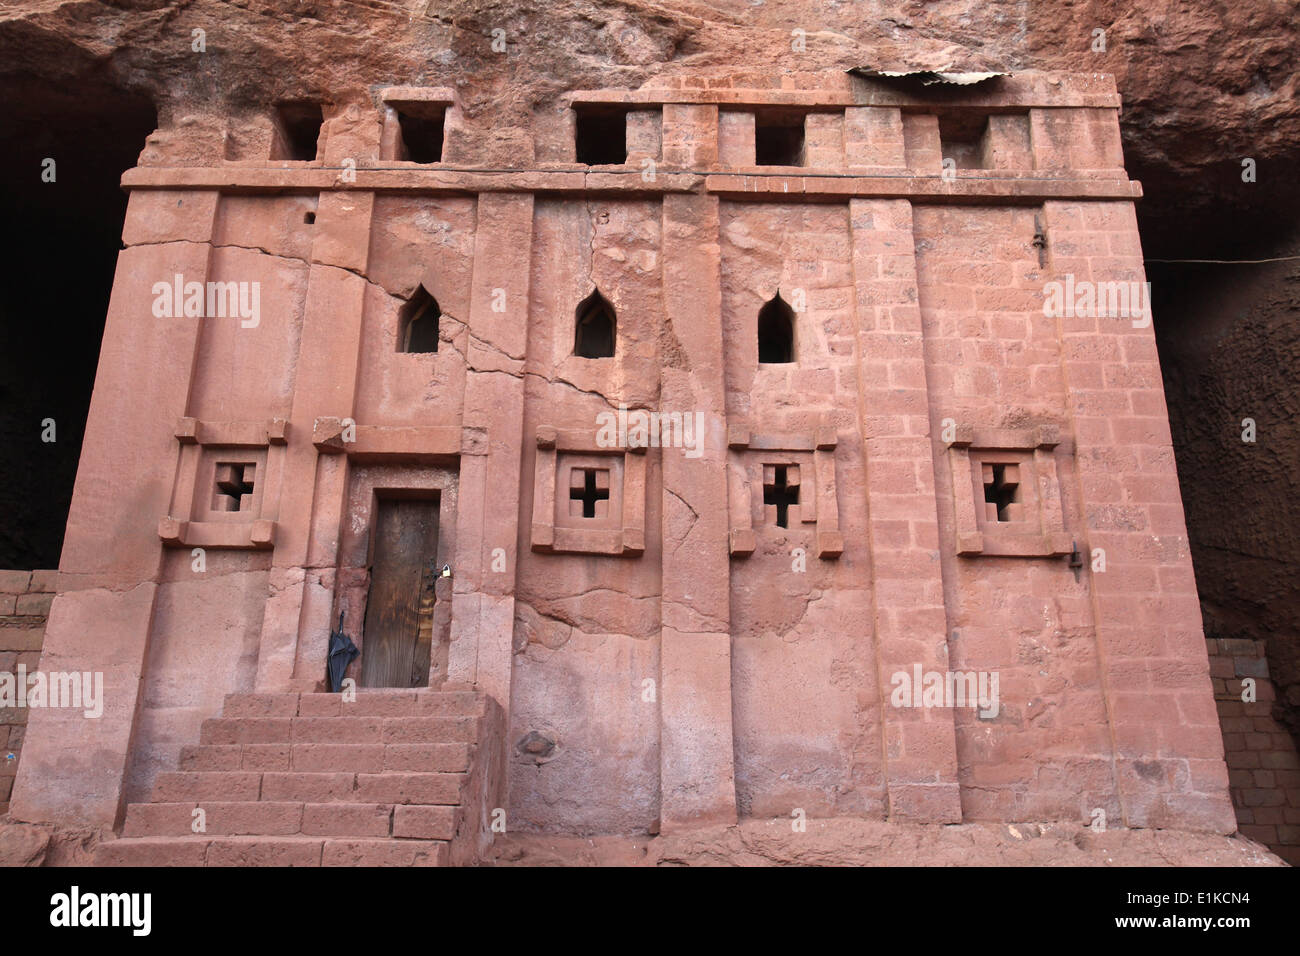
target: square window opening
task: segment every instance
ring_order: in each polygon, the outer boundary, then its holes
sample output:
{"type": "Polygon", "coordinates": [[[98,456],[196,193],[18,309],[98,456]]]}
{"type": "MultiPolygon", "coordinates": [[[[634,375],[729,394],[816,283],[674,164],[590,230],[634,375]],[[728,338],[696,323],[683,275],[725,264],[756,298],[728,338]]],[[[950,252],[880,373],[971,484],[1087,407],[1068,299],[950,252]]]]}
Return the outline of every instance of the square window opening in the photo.
{"type": "Polygon", "coordinates": [[[789,529],[791,508],[797,508],[800,502],[799,491],[799,469],[797,465],[771,465],[764,467],[763,502],[765,506],[773,506],[776,526],[789,529]]]}
{"type": "Polygon", "coordinates": [[[755,118],[755,161],[758,166],[798,167],[805,165],[805,141],[804,118],[803,114],[772,114],[756,113],[755,118]]]}
{"type": "Polygon", "coordinates": [[[444,142],[445,109],[440,105],[434,106],[411,103],[393,106],[398,121],[400,136],[399,154],[396,159],[422,164],[433,164],[442,162],[444,142]]]}
{"type": "Polygon", "coordinates": [[[625,165],[627,160],[626,112],[595,111],[577,111],[575,127],[575,154],[576,162],[588,165],[625,165]]]}
{"type": "Polygon", "coordinates": [[[967,111],[958,111],[951,113],[940,113],[938,119],[941,153],[943,160],[952,160],[956,169],[987,169],[985,144],[988,130],[988,116],[967,111]]]}
{"type": "Polygon", "coordinates": [[[323,113],[319,103],[309,102],[282,103],[276,107],[271,160],[313,161],[317,158],[320,134],[323,124],[323,113]]]}
{"type": "Polygon", "coordinates": [[[1026,519],[1024,489],[1022,485],[1022,470],[1020,464],[1012,462],[984,461],[980,468],[983,491],[983,506],[985,521],[990,524],[1018,522],[1026,519]]]}

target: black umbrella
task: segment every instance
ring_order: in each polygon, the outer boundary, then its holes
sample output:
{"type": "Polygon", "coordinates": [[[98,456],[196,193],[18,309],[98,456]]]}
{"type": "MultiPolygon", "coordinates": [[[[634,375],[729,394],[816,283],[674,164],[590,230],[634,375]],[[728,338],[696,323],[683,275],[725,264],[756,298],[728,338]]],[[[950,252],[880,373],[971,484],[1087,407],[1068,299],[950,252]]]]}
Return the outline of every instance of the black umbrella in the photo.
{"type": "Polygon", "coordinates": [[[360,653],[353,642],[343,631],[344,612],[340,611],[338,629],[331,632],[328,657],[328,675],[331,692],[339,692],[346,669],[360,653]]]}

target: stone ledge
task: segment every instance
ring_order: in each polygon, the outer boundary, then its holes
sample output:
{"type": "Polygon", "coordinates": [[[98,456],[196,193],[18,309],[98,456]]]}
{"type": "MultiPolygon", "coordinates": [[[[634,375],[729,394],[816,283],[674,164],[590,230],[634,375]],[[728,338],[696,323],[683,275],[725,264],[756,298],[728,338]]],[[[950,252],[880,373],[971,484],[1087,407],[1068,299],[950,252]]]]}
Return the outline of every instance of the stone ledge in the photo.
{"type": "Polygon", "coordinates": [[[294,190],[305,192],[324,191],[466,193],[493,192],[602,193],[644,195],[700,192],[734,198],[779,197],[783,199],[920,198],[969,203],[1017,201],[1025,204],[1045,200],[1109,200],[1132,201],[1141,197],[1141,185],[1122,176],[1122,170],[1078,171],[1055,175],[1043,170],[1024,171],[1016,175],[987,170],[963,171],[950,181],[938,175],[916,176],[901,168],[890,174],[819,173],[798,167],[764,174],[757,169],[735,170],[719,167],[700,170],[675,170],[661,164],[652,183],[645,181],[639,168],[615,166],[493,170],[469,168],[406,169],[356,168],[354,183],[341,183],[342,169],[303,164],[296,168],[246,165],[226,167],[135,167],[121,177],[124,189],[235,190],[246,192],[294,190]]]}
{"type": "Polygon", "coordinates": [[[791,820],[746,820],[738,825],[701,827],[663,835],[578,837],[560,834],[500,834],[484,856],[487,866],[660,866],[664,865],[803,866],[1155,866],[1286,866],[1285,862],[1251,839],[1168,830],[1114,828],[1098,833],[1076,823],[969,823],[950,825],[911,824],[855,818],[807,819],[805,833],[792,833],[791,820]]]}
{"type": "MultiPolygon", "coordinates": [[[[1218,836],[1183,831],[1113,828],[1100,833],[1076,823],[970,823],[951,825],[910,824],[855,818],[808,819],[806,833],[793,833],[790,820],[746,820],[739,824],[692,828],[661,836],[637,835],[500,834],[482,855],[481,866],[660,866],[664,865],[803,866],[1079,866],[1144,867],[1154,866],[1278,867],[1288,865],[1261,845],[1243,836],[1218,836]]],[[[86,866],[110,832],[0,822],[0,866],[86,866]]],[[[381,840],[358,841],[321,837],[317,841],[379,845],[381,840]]],[[[257,842],[255,838],[214,837],[210,840],[257,842]]]]}

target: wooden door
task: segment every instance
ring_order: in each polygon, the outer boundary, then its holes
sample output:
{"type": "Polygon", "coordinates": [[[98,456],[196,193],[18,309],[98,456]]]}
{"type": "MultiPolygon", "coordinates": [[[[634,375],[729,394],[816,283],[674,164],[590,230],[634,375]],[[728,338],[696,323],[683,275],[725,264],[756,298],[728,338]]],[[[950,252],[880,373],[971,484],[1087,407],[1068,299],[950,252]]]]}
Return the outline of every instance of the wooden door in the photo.
{"type": "Polygon", "coordinates": [[[433,566],[437,555],[438,501],[377,500],[369,595],[367,602],[362,649],[361,687],[422,687],[428,684],[432,631],[435,573],[433,566]]]}

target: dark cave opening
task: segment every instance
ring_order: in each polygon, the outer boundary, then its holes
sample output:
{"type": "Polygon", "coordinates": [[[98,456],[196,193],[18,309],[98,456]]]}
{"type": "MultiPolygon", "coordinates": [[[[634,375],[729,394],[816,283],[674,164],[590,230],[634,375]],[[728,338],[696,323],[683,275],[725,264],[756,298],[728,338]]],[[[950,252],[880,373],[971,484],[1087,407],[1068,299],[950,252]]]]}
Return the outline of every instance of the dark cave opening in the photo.
{"type": "Polygon", "coordinates": [[[0,303],[0,514],[0,568],[52,568],[58,565],[118,254],[127,198],[119,185],[123,171],[135,165],[146,138],[158,125],[152,102],[107,80],[84,77],[52,85],[30,75],[0,75],[0,101],[5,104],[5,122],[0,124],[0,215],[19,241],[11,243],[6,260],[6,294],[0,303]]]}
{"type": "MultiPolygon", "coordinates": [[[[1300,531],[1300,385],[1300,257],[1300,237],[1300,192],[1284,176],[1244,183],[1236,163],[1225,163],[1225,171],[1209,171],[1193,195],[1173,182],[1150,181],[1138,211],[1165,395],[1205,633],[1209,640],[1262,642],[1277,700],[1271,706],[1273,717],[1300,744],[1300,558],[1292,544],[1300,531]],[[1223,260],[1211,263],[1161,260],[1223,260]]],[[[1261,173],[1295,166],[1276,161],[1258,166],[1261,173]]],[[[1224,722],[1225,743],[1231,751],[1234,723],[1224,722]]]]}

